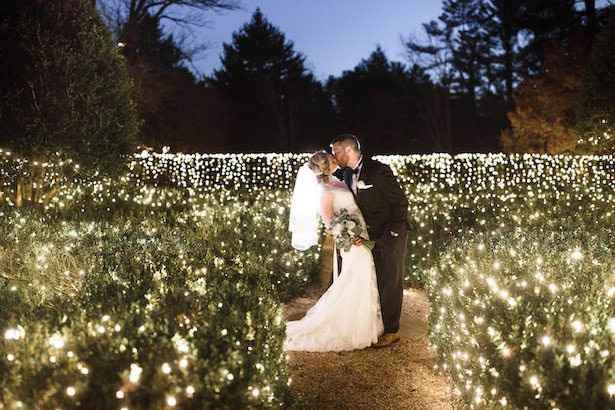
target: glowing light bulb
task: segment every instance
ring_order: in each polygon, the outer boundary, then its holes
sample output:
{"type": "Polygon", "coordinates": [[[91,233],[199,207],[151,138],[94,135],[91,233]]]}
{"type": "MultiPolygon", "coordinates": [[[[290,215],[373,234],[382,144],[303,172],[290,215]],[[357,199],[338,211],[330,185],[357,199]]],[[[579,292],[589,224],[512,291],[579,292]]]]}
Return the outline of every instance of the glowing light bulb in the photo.
{"type": "Polygon", "coordinates": [[[57,349],[61,349],[65,346],[65,342],[62,336],[58,334],[55,334],[51,336],[49,340],[49,344],[53,347],[57,349]]]}

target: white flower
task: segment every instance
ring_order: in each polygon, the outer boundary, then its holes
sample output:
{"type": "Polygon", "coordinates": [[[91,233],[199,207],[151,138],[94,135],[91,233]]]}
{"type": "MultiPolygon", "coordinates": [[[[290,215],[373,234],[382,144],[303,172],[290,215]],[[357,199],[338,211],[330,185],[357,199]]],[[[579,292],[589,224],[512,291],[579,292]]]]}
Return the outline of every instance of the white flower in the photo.
{"type": "Polygon", "coordinates": [[[373,187],[373,185],[369,185],[365,184],[365,182],[361,180],[360,179],[357,183],[357,189],[368,189],[373,187]]]}

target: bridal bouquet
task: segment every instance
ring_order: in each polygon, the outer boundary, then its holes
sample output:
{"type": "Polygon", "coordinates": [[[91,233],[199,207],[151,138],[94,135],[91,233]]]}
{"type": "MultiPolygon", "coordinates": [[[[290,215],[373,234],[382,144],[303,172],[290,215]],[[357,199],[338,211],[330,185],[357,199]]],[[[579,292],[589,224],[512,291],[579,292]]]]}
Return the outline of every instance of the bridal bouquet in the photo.
{"type": "Polygon", "coordinates": [[[348,252],[355,241],[359,238],[363,240],[363,243],[370,251],[374,249],[375,242],[367,240],[360,235],[363,233],[363,226],[362,222],[357,215],[349,214],[346,209],[342,209],[335,216],[331,222],[331,230],[334,236],[336,244],[338,248],[348,252]]]}

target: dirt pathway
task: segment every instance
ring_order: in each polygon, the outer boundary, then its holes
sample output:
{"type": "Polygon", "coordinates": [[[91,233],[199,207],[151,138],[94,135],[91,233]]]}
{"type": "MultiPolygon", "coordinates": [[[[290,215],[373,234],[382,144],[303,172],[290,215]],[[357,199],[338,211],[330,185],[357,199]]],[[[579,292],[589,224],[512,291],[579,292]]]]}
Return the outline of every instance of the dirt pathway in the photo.
{"type": "MultiPolygon", "coordinates": [[[[411,289],[405,292],[401,323],[401,342],[391,347],[379,349],[370,348],[359,351],[336,353],[324,353],[290,352],[289,368],[292,381],[291,388],[294,395],[304,407],[317,409],[333,408],[340,409],[399,409],[450,410],[455,408],[447,379],[434,372],[435,357],[427,348],[427,318],[429,306],[424,292],[411,289]]],[[[320,293],[314,289],[305,297],[295,299],[285,307],[286,318],[293,320],[300,318],[315,303],[320,293]]]]}

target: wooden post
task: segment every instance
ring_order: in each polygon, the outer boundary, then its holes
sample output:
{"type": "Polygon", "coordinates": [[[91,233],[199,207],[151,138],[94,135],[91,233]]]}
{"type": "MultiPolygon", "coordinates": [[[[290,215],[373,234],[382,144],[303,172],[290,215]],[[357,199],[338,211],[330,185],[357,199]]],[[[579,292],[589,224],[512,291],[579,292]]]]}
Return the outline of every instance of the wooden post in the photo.
{"type": "Polygon", "coordinates": [[[17,208],[21,208],[23,204],[22,199],[22,182],[21,178],[18,177],[16,182],[15,201],[15,205],[17,208]]]}
{"type": "Polygon", "coordinates": [[[332,235],[326,233],[323,242],[322,249],[320,257],[320,269],[319,278],[321,289],[327,289],[332,280],[333,270],[333,250],[334,240],[332,235]]]}

